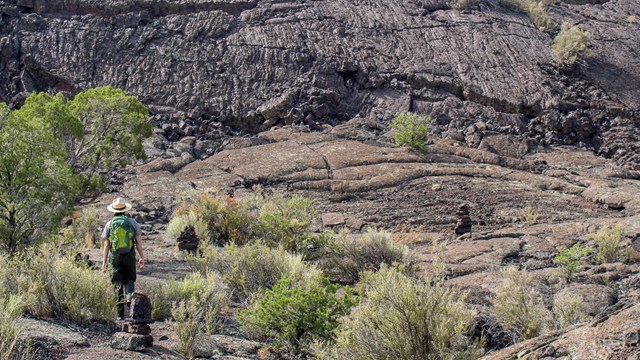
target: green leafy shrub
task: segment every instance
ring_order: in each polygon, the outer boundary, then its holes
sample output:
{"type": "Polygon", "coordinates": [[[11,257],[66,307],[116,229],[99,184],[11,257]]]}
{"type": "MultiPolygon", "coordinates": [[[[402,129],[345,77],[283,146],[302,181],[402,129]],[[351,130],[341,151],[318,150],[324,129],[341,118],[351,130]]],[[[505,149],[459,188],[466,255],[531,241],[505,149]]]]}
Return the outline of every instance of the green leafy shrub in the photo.
{"type": "Polygon", "coordinates": [[[391,126],[393,130],[392,136],[397,146],[408,146],[414,150],[423,151],[426,149],[426,142],[429,131],[430,116],[421,117],[409,112],[399,113],[392,121],[391,126]]]}
{"type": "Polygon", "coordinates": [[[588,319],[588,306],[581,297],[574,294],[568,293],[565,292],[556,297],[553,304],[553,311],[556,317],[556,320],[560,328],[564,328],[577,323],[584,321],[588,319]]]}
{"type": "Polygon", "coordinates": [[[178,338],[178,343],[177,350],[188,358],[193,360],[194,356],[194,351],[201,329],[201,324],[202,312],[195,297],[190,299],[174,303],[171,309],[171,313],[174,320],[172,327],[178,338]]]}
{"type": "Polygon", "coordinates": [[[228,309],[231,299],[231,291],[225,283],[221,275],[215,272],[208,272],[206,277],[199,273],[193,273],[187,276],[182,280],[171,279],[164,284],[141,284],[140,287],[146,289],[149,297],[153,305],[152,316],[155,320],[163,320],[170,316],[172,305],[179,302],[194,301],[201,312],[205,331],[209,333],[213,333],[221,328],[223,324],[223,315],[228,309]]]}
{"type": "Polygon", "coordinates": [[[314,279],[321,274],[319,270],[302,260],[302,256],[289,254],[283,248],[272,248],[258,242],[241,246],[230,244],[222,248],[208,245],[201,248],[200,254],[192,255],[187,255],[187,261],[193,269],[207,276],[213,271],[222,274],[226,284],[232,289],[234,299],[243,302],[248,300],[252,297],[261,295],[266,290],[272,287],[283,277],[287,277],[296,283],[303,283],[314,279]]]}
{"type": "Polygon", "coordinates": [[[587,263],[586,258],[592,253],[593,249],[587,246],[583,246],[577,243],[562,251],[554,257],[554,261],[562,267],[565,271],[568,276],[581,272],[587,263]]]}
{"type": "Polygon", "coordinates": [[[412,270],[410,252],[407,246],[395,243],[391,238],[390,234],[383,231],[379,231],[369,228],[365,234],[358,238],[352,239],[345,234],[340,234],[329,246],[328,253],[320,263],[322,268],[330,277],[334,281],[346,284],[354,284],[359,281],[361,271],[377,271],[382,264],[391,265],[395,263],[404,264],[407,270],[412,270]]]}
{"type": "Polygon", "coordinates": [[[513,267],[503,271],[504,282],[498,289],[492,301],[494,314],[500,324],[505,330],[510,332],[514,338],[519,340],[528,339],[541,334],[550,324],[551,315],[545,306],[542,295],[535,287],[533,277],[526,271],[519,271],[513,267]]]}
{"type": "Polygon", "coordinates": [[[243,329],[248,333],[262,340],[274,340],[279,345],[293,350],[297,352],[304,351],[307,344],[316,339],[328,340],[332,338],[340,316],[347,314],[352,306],[357,302],[349,288],[343,289],[342,295],[337,295],[338,285],[331,284],[324,277],[302,285],[296,285],[286,277],[281,279],[278,283],[248,309],[239,312],[238,317],[243,329]]]}
{"type": "Polygon", "coordinates": [[[582,30],[577,26],[573,26],[568,23],[563,23],[560,31],[554,40],[552,47],[555,58],[555,63],[558,67],[565,68],[570,68],[577,62],[591,56],[591,51],[589,47],[591,38],[592,37],[590,33],[582,30]]]}
{"type": "Polygon", "coordinates": [[[628,250],[622,247],[623,240],[622,233],[623,228],[619,225],[615,225],[610,227],[606,226],[602,230],[595,234],[591,234],[590,238],[595,244],[597,250],[596,257],[596,261],[598,264],[619,262],[626,262],[628,259],[628,250]]]}
{"type": "Polygon", "coordinates": [[[314,344],[313,349],[318,359],[397,359],[401,360],[430,359],[465,359],[480,355],[478,346],[472,343],[466,335],[474,323],[474,313],[464,305],[464,297],[452,288],[445,285],[443,279],[439,278],[431,285],[421,280],[407,276],[400,270],[393,267],[382,266],[378,272],[366,272],[357,287],[360,298],[359,304],[352,309],[351,313],[341,319],[341,325],[337,330],[335,343],[314,344]]]}

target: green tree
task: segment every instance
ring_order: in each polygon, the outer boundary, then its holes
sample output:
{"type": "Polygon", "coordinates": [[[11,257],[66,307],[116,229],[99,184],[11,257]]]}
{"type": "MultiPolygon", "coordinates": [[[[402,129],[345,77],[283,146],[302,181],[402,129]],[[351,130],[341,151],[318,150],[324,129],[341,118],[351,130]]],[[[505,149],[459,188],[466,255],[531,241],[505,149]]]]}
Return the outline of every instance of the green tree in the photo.
{"type": "Polygon", "coordinates": [[[66,149],[66,158],[75,173],[82,175],[83,179],[81,196],[96,195],[104,185],[104,175],[110,170],[114,163],[123,166],[139,159],[147,159],[141,142],[152,134],[152,128],[147,120],[148,112],[144,105],[133,96],[127,95],[124,91],[108,86],[89,90],[79,93],[69,102],[60,92],[54,96],[43,93],[31,94],[20,109],[12,112],[17,116],[44,123],[56,137],[62,141],[66,149]]]}
{"type": "Polygon", "coordinates": [[[35,118],[28,117],[23,113],[14,112],[3,119],[0,131],[0,143],[2,147],[0,154],[0,245],[4,251],[13,254],[23,246],[35,243],[59,228],[62,218],[67,215],[79,191],[79,180],[66,161],[66,152],[62,141],[51,132],[47,125],[35,118]]]}

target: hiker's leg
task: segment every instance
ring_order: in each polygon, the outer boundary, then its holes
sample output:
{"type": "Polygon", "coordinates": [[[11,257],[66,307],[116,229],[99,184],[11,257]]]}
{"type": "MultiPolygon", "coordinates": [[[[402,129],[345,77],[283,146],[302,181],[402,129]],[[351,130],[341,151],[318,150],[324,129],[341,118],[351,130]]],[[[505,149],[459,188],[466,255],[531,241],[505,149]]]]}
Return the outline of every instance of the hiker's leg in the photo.
{"type": "Polygon", "coordinates": [[[111,281],[117,291],[118,299],[116,307],[118,316],[120,319],[124,319],[124,311],[125,313],[124,305],[125,299],[124,294],[124,290],[123,273],[122,264],[118,256],[113,256],[111,261],[113,269],[112,272],[111,281]]]}
{"type": "Polygon", "coordinates": [[[126,296],[126,301],[129,306],[132,297],[135,291],[136,271],[136,267],[135,254],[133,251],[127,256],[126,263],[126,267],[124,268],[123,275],[124,289],[126,296]]]}

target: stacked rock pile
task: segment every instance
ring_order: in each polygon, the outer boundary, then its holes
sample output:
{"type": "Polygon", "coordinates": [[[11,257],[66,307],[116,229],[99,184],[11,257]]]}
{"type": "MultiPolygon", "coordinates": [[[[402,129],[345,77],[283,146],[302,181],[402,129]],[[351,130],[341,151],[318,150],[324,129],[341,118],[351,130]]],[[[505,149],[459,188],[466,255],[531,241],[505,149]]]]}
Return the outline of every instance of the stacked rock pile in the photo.
{"type": "Polygon", "coordinates": [[[181,234],[176,240],[178,251],[188,251],[193,253],[198,249],[199,240],[196,235],[195,230],[193,226],[188,226],[190,227],[185,228],[181,234]]]}
{"type": "Polygon", "coordinates": [[[472,221],[469,215],[469,206],[466,204],[460,206],[456,214],[457,218],[457,222],[455,228],[455,233],[458,235],[466,234],[467,233],[471,233],[472,225],[472,221]]]}
{"type": "Polygon", "coordinates": [[[149,324],[155,322],[151,318],[152,305],[147,295],[136,292],[132,298],[130,308],[130,317],[126,319],[122,327],[122,331],[115,334],[111,342],[111,347],[117,349],[136,351],[142,351],[149,347],[153,346],[153,337],[150,335],[151,331],[149,324]]]}

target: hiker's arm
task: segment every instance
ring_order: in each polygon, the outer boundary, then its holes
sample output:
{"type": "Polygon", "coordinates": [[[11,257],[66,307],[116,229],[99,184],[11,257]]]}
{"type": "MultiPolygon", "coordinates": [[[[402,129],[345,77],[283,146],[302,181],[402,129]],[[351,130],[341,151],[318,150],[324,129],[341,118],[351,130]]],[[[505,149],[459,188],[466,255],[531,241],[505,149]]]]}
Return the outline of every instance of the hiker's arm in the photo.
{"type": "Polygon", "coordinates": [[[103,241],[103,256],[102,271],[105,271],[107,266],[107,261],[109,253],[109,240],[105,238],[103,241]]]}
{"type": "Polygon", "coordinates": [[[144,267],[145,260],[144,259],[144,255],[143,248],[141,242],[141,236],[137,236],[135,242],[136,248],[140,257],[139,261],[139,265],[141,269],[144,267]]]}

